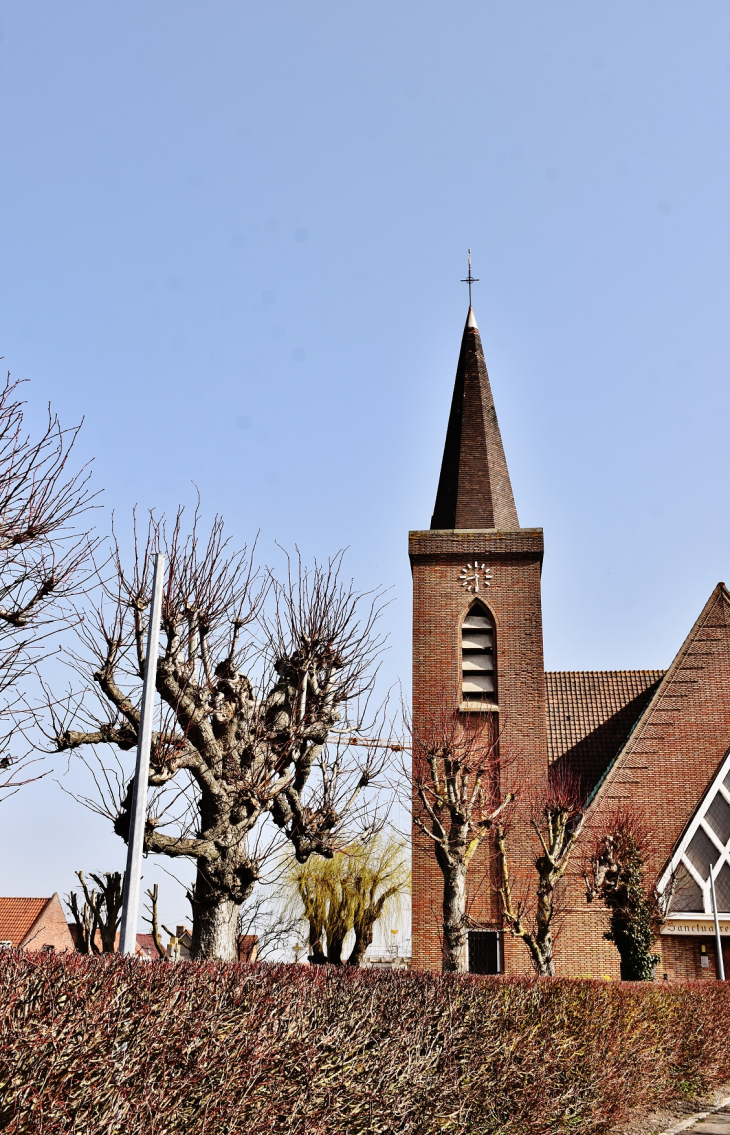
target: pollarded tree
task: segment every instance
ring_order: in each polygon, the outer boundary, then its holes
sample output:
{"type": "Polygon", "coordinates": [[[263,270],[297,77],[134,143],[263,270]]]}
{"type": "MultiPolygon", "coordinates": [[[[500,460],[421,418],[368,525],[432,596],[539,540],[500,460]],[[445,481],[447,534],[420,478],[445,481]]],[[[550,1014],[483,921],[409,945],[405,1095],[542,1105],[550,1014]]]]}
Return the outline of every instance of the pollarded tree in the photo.
{"type": "Polygon", "coordinates": [[[95,889],[86,882],[83,872],[77,871],[77,876],[81,885],[84,902],[81,908],[76,891],[70,892],[66,904],[73,918],[76,936],[75,943],[78,952],[90,954],[115,953],[117,946],[117,933],[120,925],[123,894],[123,876],[121,872],[91,873],[91,879],[96,885],[95,889]]]}
{"type": "Polygon", "coordinates": [[[414,737],[412,773],[413,795],[413,822],[430,841],[443,876],[443,945],[442,968],[445,972],[464,972],[467,967],[466,951],[468,927],[467,894],[468,871],[475,852],[494,831],[502,816],[514,801],[514,792],[504,790],[505,760],[500,754],[498,733],[493,714],[484,714],[484,721],[444,711],[414,737]]]}
{"type": "Polygon", "coordinates": [[[549,772],[545,791],[539,799],[530,802],[530,824],[538,839],[540,848],[534,862],[537,877],[533,905],[525,896],[515,897],[509,862],[509,825],[499,824],[496,829],[496,841],[499,883],[498,887],[504,924],[511,935],[522,940],[527,947],[535,970],[540,976],[554,976],[554,938],[557,920],[563,912],[564,877],[572,855],[583,831],[586,814],[580,784],[571,774],[553,767],[549,772]]]}
{"type": "MultiPolygon", "coordinates": [[[[235,961],[237,924],[241,907],[258,879],[268,848],[266,832],[277,831],[289,840],[300,863],[314,853],[329,858],[352,835],[345,825],[365,823],[369,788],[378,770],[373,750],[365,748],[362,761],[335,728],[339,724],[357,734],[359,706],[372,685],[374,660],[381,644],[374,631],[379,598],[362,596],[341,580],[341,558],[289,574],[284,582],[256,573],[247,554],[230,552],[219,518],[203,541],[197,517],[185,536],[180,512],[168,534],[163,522],[151,522],[145,539],[137,540],[129,570],[115,542],[113,579],[100,582],[101,599],[79,629],[81,643],[72,660],[83,687],[62,701],[48,698],[51,726],[47,731],[57,752],[104,746],[118,754],[136,748],[153,554],[159,549],[167,555],[157,687],[165,712],[153,739],[149,783],[156,791],[149,806],[145,832],[145,851],[194,861],[197,869],[191,896],[193,908],[193,956],[235,961]]],[[[128,781],[111,807],[108,797],[101,809],[113,815],[116,833],[128,840],[133,781],[128,781]]],[[[102,761],[107,788],[113,784],[109,760],[102,761]]]]}
{"type": "MultiPolygon", "coordinates": [[[[18,397],[19,384],[8,377],[0,393],[0,696],[8,693],[48,647],[48,637],[66,614],[62,603],[84,582],[84,566],[95,545],[88,532],[77,525],[93,502],[88,487],[89,471],[85,467],[74,473],[69,464],[80,427],[65,430],[49,410],[46,426],[35,439],[25,431],[23,402],[18,397]]],[[[24,759],[6,752],[0,758],[0,800],[35,777],[28,773],[24,759]]],[[[11,724],[0,735],[0,750],[10,743],[14,730],[11,724]]]]}

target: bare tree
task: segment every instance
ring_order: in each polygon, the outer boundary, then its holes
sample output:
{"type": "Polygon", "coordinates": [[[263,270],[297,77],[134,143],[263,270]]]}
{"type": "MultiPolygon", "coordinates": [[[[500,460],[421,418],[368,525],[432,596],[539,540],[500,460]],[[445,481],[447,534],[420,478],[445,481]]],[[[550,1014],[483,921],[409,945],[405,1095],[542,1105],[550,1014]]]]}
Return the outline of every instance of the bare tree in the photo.
{"type": "Polygon", "coordinates": [[[167,952],[161,940],[159,929],[158,906],[158,884],[156,883],[149,889],[145,892],[150,902],[146,909],[147,919],[151,930],[153,941],[159,958],[165,959],[167,952]]]}
{"type": "Polygon", "coordinates": [[[514,791],[503,791],[504,761],[500,761],[499,736],[492,713],[477,721],[444,711],[413,738],[413,822],[432,842],[436,860],[443,875],[443,950],[442,967],[445,972],[462,972],[466,970],[467,914],[467,877],[473,856],[514,800],[514,791]]]}
{"type": "Polygon", "coordinates": [[[580,785],[567,771],[554,770],[549,773],[547,787],[543,798],[532,805],[530,811],[530,823],[539,840],[541,852],[535,860],[537,882],[534,906],[528,900],[515,897],[510,872],[507,847],[509,826],[500,823],[496,830],[496,841],[499,877],[499,890],[504,924],[513,937],[521,939],[528,948],[532,962],[538,974],[552,977],[555,972],[553,953],[556,920],[560,914],[561,885],[572,853],[582,833],[585,821],[585,813],[580,785]]]}
{"type": "Polygon", "coordinates": [[[301,928],[301,914],[289,911],[281,901],[280,888],[258,884],[242,906],[237,929],[239,943],[243,940],[256,938],[256,960],[267,960],[281,951],[288,951],[301,928]]]}
{"type": "Polygon", "coordinates": [[[84,901],[83,909],[79,907],[77,892],[72,891],[67,900],[67,906],[73,917],[76,929],[76,950],[83,953],[115,953],[117,933],[121,920],[123,888],[123,876],[121,872],[91,873],[90,877],[97,886],[92,889],[86,882],[83,872],[77,871],[77,876],[81,885],[84,901]]]}
{"type": "Polygon", "coordinates": [[[97,892],[86,887],[82,878],[82,885],[85,896],[83,907],[79,906],[78,893],[72,890],[66,900],[66,905],[73,918],[75,927],[75,948],[77,952],[84,954],[99,954],[100,950],[96,939],[98,927],[97,898],[97,892]]]}
{"type": "Polygon", "coordinates": [[[311,962],[325,964],[360,966],[364,964],[365,954],[373,939],[374,927],[389,906],[394,906],[410,889],[410,872],[406,859],[404,841],[394,836],[379,836],[365,843],[351,844],[329,860],[314,857],[302,865],[293,865],[289,875],[289,883],[298,901],[294,903],[304,915],[308,928],[311,962]],[[355,939],[348,957],[343,959],[345,940],[352,931],[355,939]]]}
{"type": "MultiPolygon", "coordinates": [[[[341,579],[341,556],[307,571],[299,560],[283,582],[257,575],[246,552],[231,553],[217,518],[206,540],[200,537],[197,511],[189,534],[185,535],[180,511],[169,534],[163,521],[151,520],[145,539],[136,538],[131,570],[124,565],[119,543],[115,543],[113,580],[104,582],[101,599],[79,628],[80,646],[72,658],[83,688],[61,700],[49,697],[50,725],[45,728],[57,752],[104,745],[119,754],[137,746],[152,554],[163,549],[167,564],[162,610],[162,644],[157,671],[157,689],[165,711],[153,739],[149,784],[154,789],[144,834],[146,851],[194,860],[197,870],[193,891],[193,956],[235,960],[238,913],[260,875],[273,829],[287,838],[301,863],[315,853],[329,858],[351,835],[346,826],[368,825],[368,792],[384,759],[366,747],[361,758],[344,737],[331,741],[333,727],[340,721],[357,734],[374,676],[374,661],[382,645],[373,628],[379,612],[379,596],[362,596],[341,579]]],[[[116,802],[105,801],[118,835],[128,840],[133,781],[129,781],[116,802]]],[[[102,788],[114,789],[108,760],[97,779],[102,788]]]]}
{"type": "MultiPolygon", "coordinates": [[[[11,381],[9,374],[0,393],[0,696],[7,693],[40,658],[48,645],[48,637],[67,614],[62,603],[84,583],[84,566],[95,545],[88,532],[77,529],[79,518],[91,507],[93,499],[88,489],[88,466],[75,473],[68,467],[80,426],[64,430],[49,408],[46,426],[36,440],[24,430],[24,404],[18,397],[20,382],[11,381]]],[[[0,738],[0,799],[4,799],[24,784],[39,778],[26,772],[31,760],[4,752],[14,739],[15,721],[0,738]]]]}

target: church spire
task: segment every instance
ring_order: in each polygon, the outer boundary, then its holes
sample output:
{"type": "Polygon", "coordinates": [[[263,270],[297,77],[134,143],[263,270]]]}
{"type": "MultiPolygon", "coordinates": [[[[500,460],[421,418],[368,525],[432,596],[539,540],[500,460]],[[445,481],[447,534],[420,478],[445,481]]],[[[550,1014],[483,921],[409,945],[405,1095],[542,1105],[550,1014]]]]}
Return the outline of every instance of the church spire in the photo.
{"type": "Polygon", "coordinates": [[[511,485],[476,318],[470,305],[463,335],[431,529],[493,529],[516,530],[519,526],[511,485]]]}

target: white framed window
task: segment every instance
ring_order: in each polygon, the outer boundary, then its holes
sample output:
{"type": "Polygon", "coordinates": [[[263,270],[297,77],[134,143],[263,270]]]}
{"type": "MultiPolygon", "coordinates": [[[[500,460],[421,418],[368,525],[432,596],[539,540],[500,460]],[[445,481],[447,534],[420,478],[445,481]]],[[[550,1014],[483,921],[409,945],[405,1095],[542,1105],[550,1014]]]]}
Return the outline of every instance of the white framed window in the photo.
{"type": "Polygon", "coordinates": [[[693,914],[712,915],[710,868],[714,874],[718,913],[730,916],[730,752],[726,757],[711,787],[691,821],[658,885],[661,894],[674,877],[675,888],[670,907],[669,916],[693,914]]]}
{"type": "Polygon", "coordinates": [[[495,658],[495,632],[493,620],[486,607],[480,603],[474,603],[463,621],[461,639],[462,697],[465,703],[497,703],[497,688],[495,658]]]}

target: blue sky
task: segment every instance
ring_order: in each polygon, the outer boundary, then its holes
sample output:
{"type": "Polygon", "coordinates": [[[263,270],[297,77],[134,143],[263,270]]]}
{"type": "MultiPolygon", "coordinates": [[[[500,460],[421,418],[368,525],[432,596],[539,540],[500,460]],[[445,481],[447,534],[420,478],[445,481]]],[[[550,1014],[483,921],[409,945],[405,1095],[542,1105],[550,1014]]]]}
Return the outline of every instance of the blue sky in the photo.
{"type": "MultiPolygon", "coordinates": [[[[716,582],[730,576],[728,509],[728,348],[730,9],[725,2],[470,2],[349,5],[170,0],[102,4],[5,1],[0,18],[1,248],[0,351],[15,377],[27,379],[32,418],[50,401],[66,423],[85,417],[82,445],[109,513],[192,502],[196,483],[208,515],[220,510],[237,543],[260,533],[263,558],[274,558],[274,540],[321,557],[347,545],[349,567],[360,587],[393,587],[384,682],[409,678],[410,596],[406,532],[429,524],[466,302],[466,248],[472,247],[477,313],[522,524],[545,529],[544,601],[546,666],[559,670],[667,666],[716,582]]],[[[2,807],[1,893],[67,892],[75,868],[122,865],[122,845],[48,780],[2,807]]],[[[169,892],[166,918],[185,906],[169,892]]]]}

